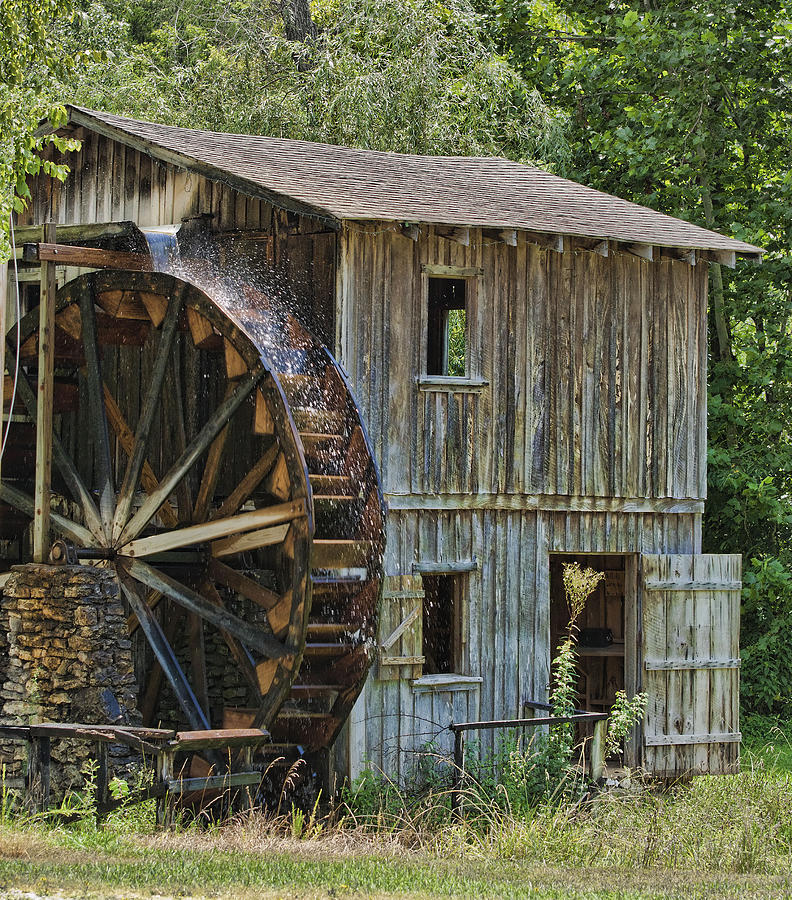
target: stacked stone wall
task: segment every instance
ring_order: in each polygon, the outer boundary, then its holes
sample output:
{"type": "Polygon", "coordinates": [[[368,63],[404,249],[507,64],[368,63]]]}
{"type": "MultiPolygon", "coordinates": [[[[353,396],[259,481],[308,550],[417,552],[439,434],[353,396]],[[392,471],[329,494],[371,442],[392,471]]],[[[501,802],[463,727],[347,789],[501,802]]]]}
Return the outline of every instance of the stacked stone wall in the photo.
{"type": "MultiPolygon", "coordinates": [[[[25,725],[43,721],[133,725],[139,724],[131,646],[126,627],[126,612],[113,571],[85,566],[51,566],[30,564],[14,567],[0,598],[0,724],[25,725]]],[[[95,750],[89,743],[56,740],[51,744],[53,788],[57,794],[83,783],[83,767],[95,750]]],[[[23,744],[0,744],[0,756],[11,784],[22,779],[26,766],[26,749],[23,744]]],[[[132,764],[127,748],[113,746],[109,752],[116,769],[132,764]]]]}

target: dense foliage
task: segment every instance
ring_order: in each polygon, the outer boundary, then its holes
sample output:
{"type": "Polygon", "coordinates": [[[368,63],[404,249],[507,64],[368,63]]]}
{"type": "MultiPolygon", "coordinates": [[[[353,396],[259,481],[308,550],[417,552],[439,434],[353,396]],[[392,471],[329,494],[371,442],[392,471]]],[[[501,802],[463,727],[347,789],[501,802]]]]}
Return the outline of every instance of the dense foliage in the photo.
{"type": "Polygon", "coordinates": [[[786,638],[792,628],[792,450],[790,412],[792,376],[792,301],[789,245],[792,234],[792,175],[788,161],[792,132],[792,88],[789,77],[792,24],[785,4],[738,0],[718,4],[615,0],[495,0],[487,5],[492,31],[526,80],[537,88],[548,106],[566,117],[570,173],[592,185],[760,245],[769,251],[760,269],[741,262],[735,272],[710,266],[709,496],[704,529],[705,551],[743,553],[745,573],[743,697],[750,709],[779,711],[792,703],[792,646],[786,638]]]}
{"type": "Polygon", "coordinates": [[[771,712],[792,704],[792,522],[792,446],[789,415],[792,379],[792,274],[789,251],[792,229],[792,176],[788,162],[792,136],[792,86],[789,75],[792,21],[786,1],[730,0],[719,4],[652,0],[404,0],[197,0],[78,0],[74,18],[68,0],[4,0],[0,8],[0,90],[0,178],[7,182],[35,168],[33,126],[39,116],[63,100],[180,125],[281,135],[400,151],[493,154],[539,162],[587,183],[758,244],[769,252],[760,269],[741,262],[735,271],[711,266],[710,471],[704,550],[744,553],[744,696],[750,709],[771,712]]]}
{"type": "Polygon", "coordinates": [[[71,20],[72,0],[3,0],[0,4],[0,187],[0,261],[8,258],[9,250],[6,240],[7,226],[12,209],[18,209],[29,195],[25,176],[39,172],[42,168],[54,177],[62,179],[66,174],[65,168],[41,161],[36,151],[47,141],[54,141],[63,150],[72,144],[37,134],[39,123],[45,117],[56,123],[65,116],[65,110],[53,100],[52,86],[58,80],[65,80],[86,56],[84,52],[62,54],[53,31],[62,22],[71,20]]]}

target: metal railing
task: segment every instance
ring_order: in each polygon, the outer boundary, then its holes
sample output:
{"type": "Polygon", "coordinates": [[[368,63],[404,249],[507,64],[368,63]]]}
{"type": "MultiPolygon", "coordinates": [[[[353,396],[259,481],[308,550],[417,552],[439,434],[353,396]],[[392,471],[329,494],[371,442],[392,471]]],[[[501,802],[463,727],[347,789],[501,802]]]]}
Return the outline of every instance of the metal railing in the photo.
{"type": "MultiPolygon", "coordinates": [[[[591,779],[595,781],[600,779],[604,772],[605,765],[603,752],[608,714],[573,709],[571,714],[566,716],[541,716],[530,718],[454,723],[450,724],[449,729],[454,733],[454,783],[452,789],[452,810],[461,814],[463,789],[465,774],[464,747],[464,734],[469,731],[493,730],[501,728],[519,728],[549,726],[568,723],[594,722],[594,733],[591,741],[589,771],[591,779]]],[[[522,705],[545,711],[552,711],[552,707],[548,704],[535,701],[527,701],[522,705]]]]}

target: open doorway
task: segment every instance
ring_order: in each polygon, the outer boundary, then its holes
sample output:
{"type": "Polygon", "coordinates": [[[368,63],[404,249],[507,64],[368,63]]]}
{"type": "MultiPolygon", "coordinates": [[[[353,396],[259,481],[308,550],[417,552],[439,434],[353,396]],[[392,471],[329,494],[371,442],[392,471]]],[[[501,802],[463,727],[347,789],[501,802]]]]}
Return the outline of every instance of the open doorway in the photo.
{"type": "Polygon", "coordinates": [[[550,558],[551,630],[551,651],[554,657],[568,625],[568,612],[563,583],[563,568],[566,563],[576,562],[606,574],[588,601],[579,621],[578,707],[593,712],[609,712],[618,690],[634,691],[634,668],[637,649],[635,639],[634,564],[631,556],[610,554],[600,555],[552,554],[550,558]]]}

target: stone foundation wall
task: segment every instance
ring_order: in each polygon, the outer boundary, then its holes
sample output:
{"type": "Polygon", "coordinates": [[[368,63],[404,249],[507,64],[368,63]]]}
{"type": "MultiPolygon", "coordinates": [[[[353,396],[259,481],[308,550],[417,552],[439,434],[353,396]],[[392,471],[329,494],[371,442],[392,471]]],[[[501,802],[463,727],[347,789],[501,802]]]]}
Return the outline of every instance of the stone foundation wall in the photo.
{"type": "MultiPolygon", "coordinates": [[[[136,704],[137,692],[125,608],[119,596],[119,589],[112,570],[83,566],[53,566],[31,564],[15,567],[0,596],[0,723],[22,725],[43,721],[133,725],[140,724],[136,704]]],[[[83,783],[82,768],[95,749],[90,744],[74,741],[52,741],[52,782],[55,795],[83,783]]],[[[20,779],[26,767],[25,747],[18,744],[1,744],[0,757],[11,779],[20,779]]],[[[110,747],[111,764],[117,769],[133,762],[126,747],[110,747]]]]}

